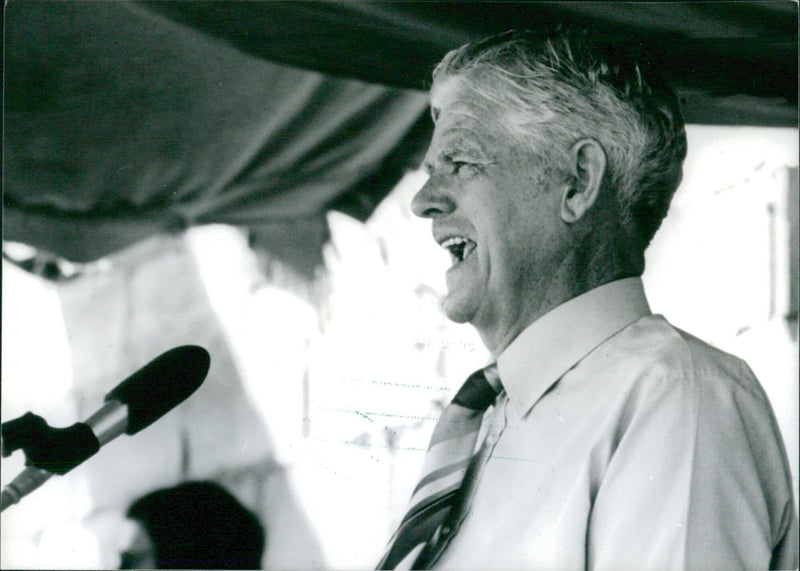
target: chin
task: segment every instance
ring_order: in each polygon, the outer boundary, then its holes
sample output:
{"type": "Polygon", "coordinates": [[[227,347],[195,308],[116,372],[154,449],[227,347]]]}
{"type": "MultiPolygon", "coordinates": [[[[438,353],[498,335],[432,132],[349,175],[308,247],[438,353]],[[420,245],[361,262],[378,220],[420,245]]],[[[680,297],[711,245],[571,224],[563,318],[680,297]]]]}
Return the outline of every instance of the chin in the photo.
{"type": "Polygon", "coordinates": [[[447,318],[456,323],[466,323],[471,321],[475,314],[475,310],[465,303],[448,296],[444,301],[443,308],[447,318]]]}

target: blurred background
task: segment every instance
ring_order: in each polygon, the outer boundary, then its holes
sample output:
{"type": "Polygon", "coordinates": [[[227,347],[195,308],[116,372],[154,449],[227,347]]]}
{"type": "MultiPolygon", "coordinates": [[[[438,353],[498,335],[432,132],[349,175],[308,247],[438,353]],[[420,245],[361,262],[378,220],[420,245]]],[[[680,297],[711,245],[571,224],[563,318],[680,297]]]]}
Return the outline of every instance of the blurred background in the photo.
{"type": "MultiPolygon", "coordinates": [[[[263,568],[368,568],[375,564],[410,495],[436,415],[465,375],[484,363],[488,354],[471,328],[446,321],[440,309],[448,257],[431,239],[429,223],[411,216],[409,202],[426,177],[417,168],[431,131],[424,90],[432,66],[450,47],[517,22],[566,21],[600,28],[609,39],[624,40],[666,71],[686,102],[689,144],[684,180],[648,253],[645,286],[653,310],[683,329],[747,360],[770,395],[798,485],[798,238],[797,7],[785,2],[702,4],[546,3],[535,4],[272,2],[57,2],[19,0],[6,6],[2,324],[2,421],[33,411],[59,427],[84,419],[121,380],[167,349],[189,343],[205,346],[212,357],[210,374],[196,394],[141,434],[117,439],[90,460],[1,514],[1,568],[115,568],[128,537],[124,513],[134,499],[157,488],[200,479],[216,481],[256,514],[268,532],[263,568]]],[[[25,466],[20,452],[2,460],[3,486],[25,466]]]]}

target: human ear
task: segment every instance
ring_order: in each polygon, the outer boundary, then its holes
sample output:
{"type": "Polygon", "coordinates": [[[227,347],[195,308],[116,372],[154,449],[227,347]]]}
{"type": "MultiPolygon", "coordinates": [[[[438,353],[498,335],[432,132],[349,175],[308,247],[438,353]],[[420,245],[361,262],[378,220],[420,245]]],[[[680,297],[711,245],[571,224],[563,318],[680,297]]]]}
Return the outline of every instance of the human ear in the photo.
{"type": "Polygon", "coordinates": [[[574,223],[581,219],[594,204],[600,192],[605,174],[607,162],[605,150],[597,140],[590,138],[583,138],[573,144],[569,151],[570,163],[570,182],[565,189],[561,200],[560,214],[563,221],[569,224],[574,223]]]}

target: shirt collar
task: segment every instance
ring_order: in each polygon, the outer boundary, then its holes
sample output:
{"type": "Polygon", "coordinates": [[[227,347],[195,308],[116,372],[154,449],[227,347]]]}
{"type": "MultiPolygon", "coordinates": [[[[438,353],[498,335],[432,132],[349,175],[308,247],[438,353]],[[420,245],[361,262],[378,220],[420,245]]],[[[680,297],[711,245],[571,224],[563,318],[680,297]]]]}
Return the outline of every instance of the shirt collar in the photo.
{"type": "Polygon", "coordinates": [[[499,374],[510,401],[520,416],[526,414],[552,384],[593,349],[610,337],[638,319],[651,313],[645,295],[642,280],[636,277],[615,281],[593,289],[558,306],[538,319],[521,332],[497,359],[499,374]]]}

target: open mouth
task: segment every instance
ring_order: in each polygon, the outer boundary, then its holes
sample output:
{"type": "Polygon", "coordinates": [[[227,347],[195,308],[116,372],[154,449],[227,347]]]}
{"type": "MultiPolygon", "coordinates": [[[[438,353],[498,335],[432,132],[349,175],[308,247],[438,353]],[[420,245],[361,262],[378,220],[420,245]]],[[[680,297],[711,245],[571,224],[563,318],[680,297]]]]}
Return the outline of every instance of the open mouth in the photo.
{"type": "Polygon", "coordinates": [[[455,263],[462,262],[473,252],[476,247],[476,243],[468,238],[458,236],[449,238],[443,241],[441,245],[450,252],[452,258],[455,263]]]}

